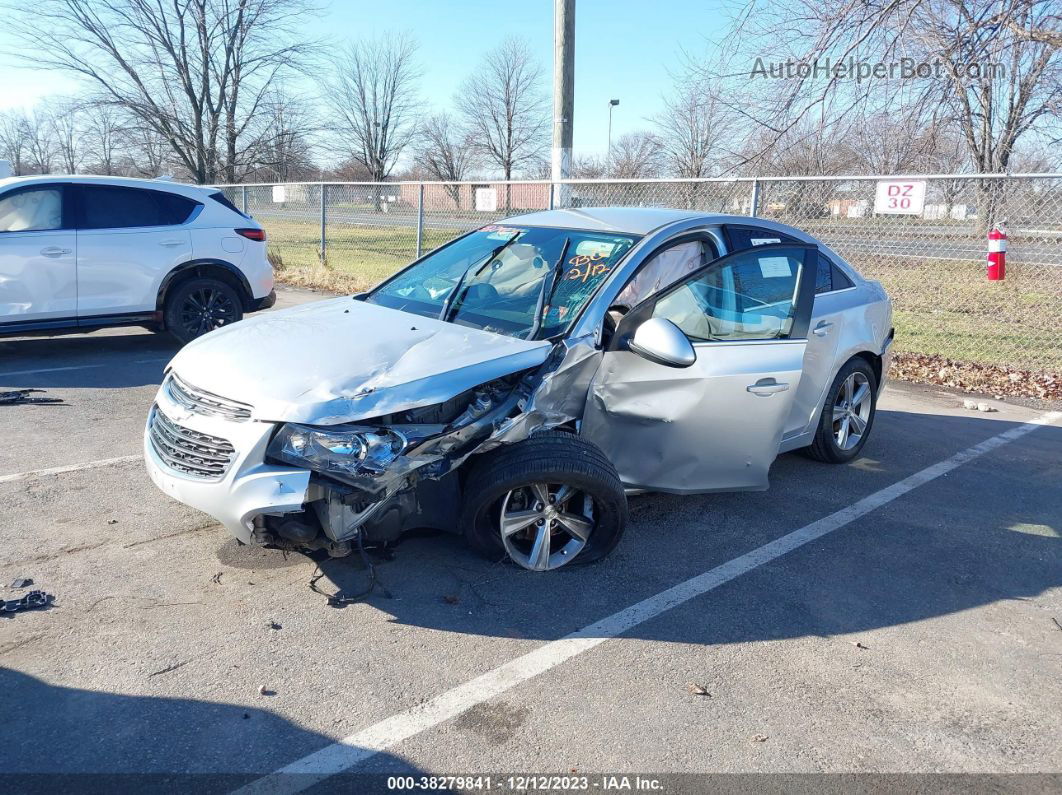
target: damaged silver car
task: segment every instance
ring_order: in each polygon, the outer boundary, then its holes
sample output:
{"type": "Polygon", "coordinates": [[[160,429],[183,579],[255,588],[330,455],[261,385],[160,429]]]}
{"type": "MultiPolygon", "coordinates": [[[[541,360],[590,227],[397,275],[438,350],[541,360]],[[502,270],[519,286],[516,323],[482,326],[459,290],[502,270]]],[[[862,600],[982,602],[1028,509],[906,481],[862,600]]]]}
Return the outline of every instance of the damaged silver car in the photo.
{"type": "Polygon", "coordinates": [[[841,463],[857,456],[872,428],[892,338],[891,305],[880,284],[863,279],[833,251],[797,229],[760,219],[661,209],[562,209],[525,215],[478,229],[434,250],[366,294],[328,300],[262,315],[212,332],[189,344],[172,360],[147,421],[144,448],[150,477],[164,492],[217,518],[241,542],[346,555],[354,544],[391,542],[410,529],[427,527],[461,532],[479,552],[538,571],[599,559],[616,547],[627,521],[627,492],[690,493],[766,489],[770,465],[780,452],[802,448],[818,460],[841,463]]]}

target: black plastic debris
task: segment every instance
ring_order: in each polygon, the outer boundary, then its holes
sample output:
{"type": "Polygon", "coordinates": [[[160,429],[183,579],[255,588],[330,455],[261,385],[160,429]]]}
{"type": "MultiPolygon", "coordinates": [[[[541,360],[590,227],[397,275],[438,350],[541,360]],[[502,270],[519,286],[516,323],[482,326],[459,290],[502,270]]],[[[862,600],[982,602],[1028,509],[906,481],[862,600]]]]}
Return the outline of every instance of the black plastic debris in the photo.
{"type": "Polygon", "coordinates": [[[0,601],[0,615],[11,616],[16,613],[36,609],[48,608],[54,601],[56,597],[43,591],[35,590],[28,593],[19,599],[0,601]]]}
{"type": "Polygon", "coordinates": [[[37,389],[23,389],[25,390],[4,391],[0,393],[0,405],[33,404],[62,404],[63,400],[59,398],[37,397],[29,396],[34,393],[43,393],[45,390],[37,389]]]}
{"type": "Polygon", "coordinates": [[[12,589],[19,589],[26,588],[33,584],[33,578],[16,578],[8,587],[12,589]]]}

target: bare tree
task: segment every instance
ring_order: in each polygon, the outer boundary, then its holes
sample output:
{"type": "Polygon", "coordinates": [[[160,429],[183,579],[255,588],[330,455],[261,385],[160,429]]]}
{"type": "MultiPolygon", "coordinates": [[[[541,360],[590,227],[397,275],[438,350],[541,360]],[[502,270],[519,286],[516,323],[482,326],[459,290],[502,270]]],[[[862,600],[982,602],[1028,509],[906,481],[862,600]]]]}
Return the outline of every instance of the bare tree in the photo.
{"type": "Polygon", "coordinates": [[[300,66],[313,49],[301,32],[311,0],[182,0],[170,3],[159,0],[42,0],[14,12],[9,27],[25,46],[17,53],[37,67],[62,70],[84,78],[105,100],[124,109],[164,139],[171,152],[195,181],[236,180],[241,169],[242,139],[274,82],[284,72],[300,66]]]}
{"type": "MultiPolygon", "coordinates": [[[[542,72],[525,40],[510,37],[485,55],[478,68],[464,82],[456,99],[458,110],[475,138],[476,146],[486,161],[497,167],[505,180],[511,180],[514,173],[531,164],[541,156],[546,147],[549,127],[549,108],[546,97],[541,88],[542,72]]],[[[509,194],[507,190],[505,206],[509,207],[509,194]]]]}
{"type": "Polygon", "coordinates": [[[45,107],[39,105],[30,112],[24,115],[26,153],[29,167],[35,174],[52,174],[58,149],[56,142],[50,111],[45,107]]]}
{"type": "Polygon", "coordinates": [[[86,123],[84,130],[86,157],[91,171],[98,174],[113,175],[117,174],[118,160],[125,137],[127,122],[120,109],[111,104],[96,102],[91,102],[82,107],[86,123]]]}
{"type": "Polygon", "coordinates": [[[468,179],[475,162],[472,138],[468,131],[459,126],[451,114],[443,112],[429,116],[420,127],[414,158],[416,164],[426,172],[429,178],[447,183],[445,189],[456,206],[460,206],[460,186],[455,183],[468,179]]]}
{"type": "Polygon", "coordinates": [[[314,162],[310,138],[316,130],[311,120],[312,115],[303,104],[278,88],[265,104],[268,115],[264,118],[257,144],[253,150],[253,157],[249,157],[251,176],[269,181],[287,182],[315,178],[319,171],[314,162]]]}
{"type": "Polygon", "coordinates": [[[68,174],[74,174],[78,172],[85,158],[84,138],[84,109],[82,104],[73,99],[59,98],[49,102],[47,106],[47,122],[50,127],[50,134],[54,142],[54,149],[61,171],[68,174]]]}
{"type": "Polygon", "coordinates": [[[335,118],[333,129],[344,157],[359,163],[364,167],[373,181],[383,181],[391,174],[402,154],[414,138],[420,102],[417,93],[417,84],[421,74],[416,58],[417,44],[406,34],[386,34],[380,38],[353,43],[335,64],[335,76],[326,87],[326,95],[335,118]]]}
{"type": "Polygon", "coordinates": [[[608,169],[610,175],[618,178],[641,179],[661,176],[664,166],[664,149],[660,138],[651,132],[637,131],[623,134],[612,143],[608,169]]]}
{"type": "Polygon", "coordinates": [[[578,156],[573,158],[571,169],[572,178],[577,179],[599,179],[607,176],[608,168],[604,158],[593,156],[578,156]]]}
{"type": "Polygon", "coordinates": [[[730,146],[737,131],[736,121],[710,86],[693,76],[685,76],[678,81],[672,94],[665,98],[663,110],[654,120],[659,131],[659,139],[662,151],[672,174],[679,177],[696,178],[710,176],[724,164],[734,159],[730,146]]]}
{"type": "Polygon", "coordinates": [[[27,154],[27,125],[24,113],[15,111],[0,112],[0,159],[7,159],[11,164],[15,176],[23,175],[26,166],[25,161],[27,154]]]}

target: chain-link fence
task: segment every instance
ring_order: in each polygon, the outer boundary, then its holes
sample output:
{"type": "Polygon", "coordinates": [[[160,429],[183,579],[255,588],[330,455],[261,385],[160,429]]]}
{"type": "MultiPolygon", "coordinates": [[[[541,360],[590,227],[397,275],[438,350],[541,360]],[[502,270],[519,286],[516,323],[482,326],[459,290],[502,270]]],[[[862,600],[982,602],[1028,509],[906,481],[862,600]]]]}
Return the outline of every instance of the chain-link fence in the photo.
{"type": "Polygon", "coordinates": [[[352,292],[372,285],[417,256],[468,230],[511,215],[563,206],[659,206],[773,219],[803,229],[834,249],[867,277],[881,281],[894,301],[897,351],[945,357],[952,360],[1062,374],[1062,174],[1058,175],[979,176],[943,175],[909,178],[924,185],[925,195],[907,215],[876,212],[875,199],[883,181],[898,181],[897,177],[716,179],[698,180],[435,183],[412,182],[227,186],[227,197],[262,223],[269,235],[270,252],[283,281],[352,292]],[[1005,281],[986,280],[987,230],[1005,223],[1009,236],[1005,281]]]}

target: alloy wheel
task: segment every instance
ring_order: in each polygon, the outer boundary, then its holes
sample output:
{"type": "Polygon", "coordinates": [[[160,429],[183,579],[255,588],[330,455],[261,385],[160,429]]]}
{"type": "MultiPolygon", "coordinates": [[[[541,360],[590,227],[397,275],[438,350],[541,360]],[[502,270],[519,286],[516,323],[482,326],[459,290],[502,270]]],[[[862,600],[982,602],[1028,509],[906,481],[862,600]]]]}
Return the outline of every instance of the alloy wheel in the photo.
{"type": "Polygon", "coordinates": [[[595,526],[594,500],[588,495],[568,485],[535,482],[509,491],[501,501],[499,523],[502,542],[511,559],[524,568],[536,571],[545,571],[558,568],[573,560],[586,545],[595,526]]]}
{"type": "Polygon", "coordinates": [[[873,404],[871,389],[867,376],[863,372],[855,371],[846,378],[838,391],[832,415],[834,440],[841,451],[851,450],[859,444],[868,427],[873,404]]]}
{"type": "Polygon", "coordinates": [[[239,318],[239,311],[231,296],[212,287],[206,286],[194,290],[185,298],[180,310],[180,322],[188,337],[197,337],[219,327],[236,322],[239,318]]]}

